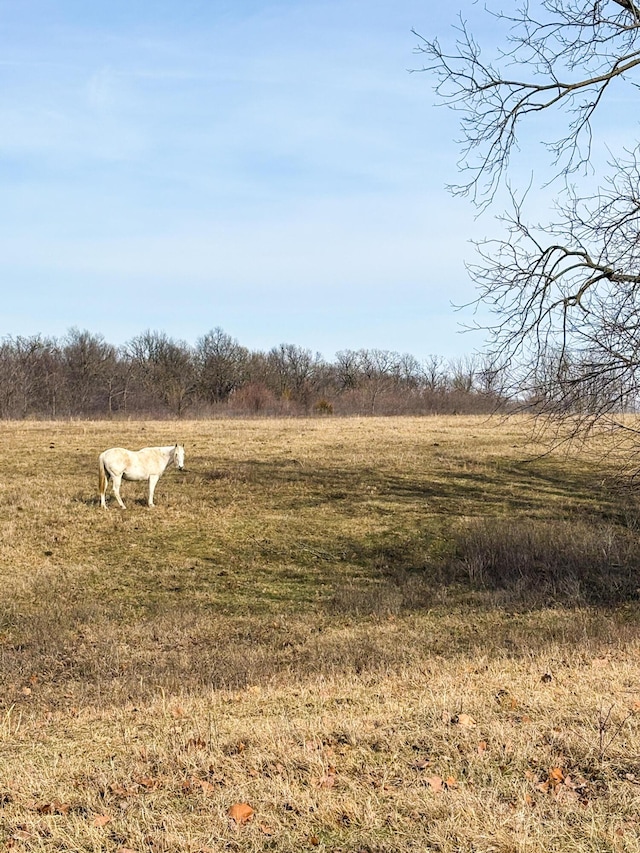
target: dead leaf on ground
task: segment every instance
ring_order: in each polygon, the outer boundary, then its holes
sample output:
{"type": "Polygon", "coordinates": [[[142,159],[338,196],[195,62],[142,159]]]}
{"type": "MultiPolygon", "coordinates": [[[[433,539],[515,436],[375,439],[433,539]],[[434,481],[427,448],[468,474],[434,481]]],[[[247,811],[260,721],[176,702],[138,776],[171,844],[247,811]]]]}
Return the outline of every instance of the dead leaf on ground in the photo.
{"type": "Polygon", "coordinates": [[[558,767],[554,767],[549,772],[548,779],[551,787],[556,787],[564,782],[565,778],[565,774],[562,768],[558,767]]]}
{"type": "Polygon", "coordinates": [[[582,779],[576,779],[572,777],[559,767],[550,768],[546,779],[538,782],[533,774],[526,774],[529,779],[534,782],[535,788],[539,792],[553,796],[557,801],[572,802],[579,801],[586,804],[588,800],[587,792],[588,786],[586,781],[582,779]]]}
{"type": "Polygon", "coordinates": [[[34,833],[29,831],[25,828],[17,828],[13,833],[11,837],[16,840],[23,841],[28,841],[34,838],[34,833]]]}
{"type": "Polygon", "coordinates": [[[476,726],[476,720],[468,714],[464,713],[461,713],[454,716],[451,722],[454,724],[464,728],[471,728],[476,726]]]}
{"type": "Polygon", "coordinates": [[[111,783],[109,787],[112,793],[119,797],[124,798],[137,795],[139,790],[124,787],[122,784],[115,782],[111,783]]]}
{"type": "Polygon", "coordinates": [[[93,821],[93,825],[97,827],[103,827],[113,819],[111,815],[105,814],[100,815],[96,815],[93,821]]]}
{"type": "Polygon", "coordinates": [[[132,779],[139,786],[148,790],[153,790],[161,786],[161,780],[157,778],[142,776],[137,776],[132,779]]]}
{"type": "Polygon", "coordinates": [[[327,788],[331,788],[335,786],[336,782],[336,772],[334,767],[330,766],[327,770],[327,772],[322,776],[318,782],[319,787],[327,788]]]}
{"type": "Polygon", "coordinates": [[[432,776],[425,779],[430,788],[435,792],[442,792],[444,789],[444,780],[439,776],[432,776]]]}
{"type": "Polygon", "coordinates": [[[58,800],[52,800],[54,801],[38,803],[35,805],[35,809],[39,814],[48,815],[67,815],[71,809],[71,805],[68,803],[64,803],[58,800]]]}
{"type": "Polygon", "coordinates": [[[229,809],[227,815],[238,825],[243,825],[252,819],[254,812],[253,808],[247,803],[234,803],[229,809]]]}

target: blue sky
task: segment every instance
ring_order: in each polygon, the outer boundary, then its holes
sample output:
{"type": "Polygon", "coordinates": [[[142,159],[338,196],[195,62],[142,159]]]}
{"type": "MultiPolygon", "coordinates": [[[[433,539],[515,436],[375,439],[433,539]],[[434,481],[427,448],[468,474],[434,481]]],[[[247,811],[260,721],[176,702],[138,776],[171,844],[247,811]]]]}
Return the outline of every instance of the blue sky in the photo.
{"type": "Polygon", "coordinates": [[[408,71],[420,65],[413,28],[428,36],[445,33],[455,20],[455,8],[410,0],[298,0],[90,0],[0,0],[0,276],[3,298],[0,335],[63,335],[72,326],[98,333],[117,345],[150,328],[191,343],[217,325],[249,348],[266,349],[283,342],[299,344],[331,358],[339,349],[369,347],[448,357],[471,352],[482,343],[477,336],[460,334],[460,324],[471,317],[451,308],[474,297],[462,261],[472,259],[471,237],[484,234],[467,202],[449,197],[444,183],[455,179],[457,120],[447,109],[435,107],[429,78],[408,71]]]}

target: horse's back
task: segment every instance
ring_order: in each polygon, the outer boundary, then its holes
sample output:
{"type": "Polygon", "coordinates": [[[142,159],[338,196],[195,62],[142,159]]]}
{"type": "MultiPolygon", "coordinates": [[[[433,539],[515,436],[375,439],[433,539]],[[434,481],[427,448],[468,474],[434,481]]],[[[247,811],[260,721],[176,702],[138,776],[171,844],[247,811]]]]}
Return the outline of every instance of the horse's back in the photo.
{"type": "Polygon", "coordinates": [[[114,473],[119,474],[132,464],[132,452],[122,447],[114,447],[102,452],[99,457],[100,462],[106,469],[110,473],[114,473]]]}

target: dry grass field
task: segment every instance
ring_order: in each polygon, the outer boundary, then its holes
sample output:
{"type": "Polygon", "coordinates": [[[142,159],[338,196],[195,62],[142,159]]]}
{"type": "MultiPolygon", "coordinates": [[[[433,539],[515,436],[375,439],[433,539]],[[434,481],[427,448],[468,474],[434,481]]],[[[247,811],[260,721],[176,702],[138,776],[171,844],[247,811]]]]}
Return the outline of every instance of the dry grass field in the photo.
{"type": "Polygon", "coordinates": [[[617,476],[615,458],[591,451],[542,455],[525,422],[461,417],[425,419],[220,420],[183,423],[0,423],[0,847],[22,851],[330,851],[343,852],[640,851],[640,779],[639,496],[617,476]],[[168,470],[157,486],[155,509],[147,508],[142,484],[123,483],[124,512],[108,497],[108,511],[97,505],[97,454],[106,447],[168,444],[178,440],[187,448],[185,471],[168,470]]]}

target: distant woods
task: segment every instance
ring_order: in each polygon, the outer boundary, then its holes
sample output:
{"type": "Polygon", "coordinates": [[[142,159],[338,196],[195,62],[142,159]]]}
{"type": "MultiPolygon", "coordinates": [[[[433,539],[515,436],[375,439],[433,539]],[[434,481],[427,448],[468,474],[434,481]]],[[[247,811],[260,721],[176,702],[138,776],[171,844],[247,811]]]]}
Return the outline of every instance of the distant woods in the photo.
{"type": "Polygon", "coordinates": [[[499,377],[477,357],[464,357],[448,361],[434,354],[421,362],[411,355],[376,349],[342,350],[330,361],[298,345],[282,344],[267,351],[251,351],[217,327],[191,345],[156,331],[146,331],[120,347],[108,343],[101,335],[72,329],[61,339],[40,336],[3,338],[0,344],[0,419],[42,418],[183,417],[274,415],[369,415],[486,413],[502,406],[499,377]]]}

